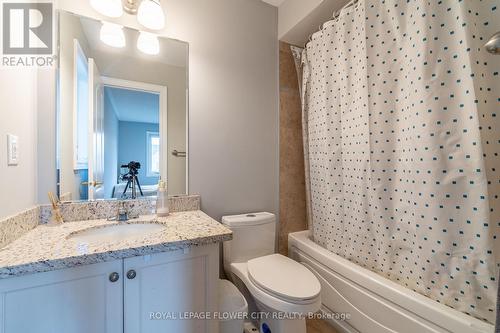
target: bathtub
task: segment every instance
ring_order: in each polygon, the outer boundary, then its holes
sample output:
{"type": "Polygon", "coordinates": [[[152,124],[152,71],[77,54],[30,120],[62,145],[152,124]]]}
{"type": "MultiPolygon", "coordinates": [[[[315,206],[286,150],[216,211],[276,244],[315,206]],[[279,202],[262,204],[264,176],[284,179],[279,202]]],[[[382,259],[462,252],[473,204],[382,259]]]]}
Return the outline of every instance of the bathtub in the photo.
{"type": "Polygon", "coordinates": [[[289,235],[289,256],[307,267],[319,278],[322,288],[321,294],[322,300],[322,312],[330,323],[341,332],[354,333],[435,333],[439,332],[468,333],[493,333],[495,328],[491,325],[436,302],[357,265],[323,248],[312,241],[308,231],[293,233],[289,235]]]}

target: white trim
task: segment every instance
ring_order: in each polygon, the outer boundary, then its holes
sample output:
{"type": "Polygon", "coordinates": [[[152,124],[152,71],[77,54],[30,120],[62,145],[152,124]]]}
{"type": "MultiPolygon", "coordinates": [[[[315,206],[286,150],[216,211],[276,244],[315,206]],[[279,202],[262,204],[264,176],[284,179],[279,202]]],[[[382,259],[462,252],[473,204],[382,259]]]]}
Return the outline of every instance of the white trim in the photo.
{"type": "MultiPolygon", "coordinates": [[[[158,173],[156,173],[151,170],[152,165],[151,161],[152,157],[152,152],[151,139],[156,137],[160,138],[160,133],[156,131],[146,131],[147,152],[146,157],[146,176],[149,177],[156,177],[161,175],[158,173]]],[[[160,142],[160,155],[161,153],[161,140],[160,142]]],[[[161,161],[160,163],[160,174],[161,172],[161,161]]]]}
{"type": "Polygon", "coordinates": [[[185,187],[185,194],[189,196],[189,142],[189,89],[190,88],[186,87],[186,130],[185,137],[186,155],[186,159],[185,168],[186,172],[185,187]]]}
{"type": "Polygon", "coordinates": [[[96,74],[95,68],[97,67],[93,58],[89,58],[88,61],[89,76],[88,81],[89,92],[88,95],[88,129],[88,158],[87,169],[88,175],[87,179],[88,185],[88,200],[94,200],[95,190],[94,186],[90,185],[95,181],[94,177],[95,157],[94,153],[96,149],[95,145],[94,134],[95,129],[94,122],[94,115],[96,98],[95,89],[95,82],[96,74]]]}
{"type": "Polygon", "coordinates": [[[116,87],[121,88],[126,88],[132,90],[157,93],[159,95],[160,113],[159,117],[160,141],[160,175],[163,180],[168,180],[168,128],[168,93],[167,86],[157,85],[136,81],[126,80],[102,76],[102,79],[104,86],[116,87]]]}
{"type": "Polygon", "coordinates": [[[186,139],[185,140],[186,162],[185,166],[186,170],[186,180],[185,178],[186,183],[185,194],[189,195],[190,191],[189,184],[189,173],[190,175],[189,168],[190,160],[189,156],[190,148],[190,123],[189,119],[190,115],[190,96],[189,94],[190,82],[189,61],[190,47],[189,43],[186,43],[186,67],[185,79],[186,77],[186,92],[185,96],[186,100],[185,109],[186,113],[185,118],[186,116],[186,131],[185,135],[186,139]]]}
{"type": "Polygon", "coordinates": [[[72,114],[73,131],[72,132],[73,136],[72,140],[73,154],[73,170],[87,169],[88,161],[79,161],[78,154],[78,66],[79,58],[82,57],[86,60],[84,62],[87,66],[87,75],[89,75],[88,58],[81,46],[78,39],[73,39],[73,83],[72,114]]]}

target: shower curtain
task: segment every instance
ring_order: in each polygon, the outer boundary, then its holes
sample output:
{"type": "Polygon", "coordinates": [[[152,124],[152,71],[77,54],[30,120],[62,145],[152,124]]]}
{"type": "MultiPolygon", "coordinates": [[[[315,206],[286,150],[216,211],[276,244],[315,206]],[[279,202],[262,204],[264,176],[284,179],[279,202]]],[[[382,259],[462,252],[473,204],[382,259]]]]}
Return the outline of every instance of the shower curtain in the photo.
{"type": "Polygon", "coordinates": [[[496,278],[500,230],[500,98],[499,59],[483,50],[482,45],[500,26],[499,0],[360,0],[342,11],[312,36],[303,53],[303,80],[302,89],[304,128],[313,240],[331,251],[439,302],[476,317],[493,323],[495,319],[496,278]]]}

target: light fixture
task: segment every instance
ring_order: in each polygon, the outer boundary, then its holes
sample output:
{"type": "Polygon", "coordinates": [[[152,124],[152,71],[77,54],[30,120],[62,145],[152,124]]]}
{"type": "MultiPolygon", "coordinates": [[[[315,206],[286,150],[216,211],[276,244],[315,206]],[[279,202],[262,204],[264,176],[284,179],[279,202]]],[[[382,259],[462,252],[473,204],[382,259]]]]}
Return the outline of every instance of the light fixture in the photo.
{"type": "Polygon", "coordinates": [[[98,12],[106,16],[116,18],[122,16],[124,12],[131,15],[137,15],[137,18],[140,24],[149,29],[154,30],[160,30],[164,28],[165,24],[165,16],[159,0],[90,0],[91,6],[98,12]]]}
{"type": "Polygon", "coordinates": [[[149,29],[156,30],[160,30],[164,28],[165,24],[165,16],[161,6],[159,0],[143,0],[140,4],[138,9],[137,18],[140,24],[149,29]]]}
{"type": "Polygon", "coordinates": [[[155,55],[159,54],[160,50],[159,44],[159,40],[157,36],[151,33],[145,32],[140,32],[140,34],[137,41],[137,48],[142,52],[149,55],[155,55]]]}
{"type": "Polygon", "coordinates": [[[124,47],[126,44],[123,28],[121,25],[119,25],[107,22],[103,22],[100,32],[100,38],[102,42],[108,45],[113,47],[120,48],[124,47]]]}
{"type": "Polygon", "coordinates": [[[122,1],[120,0],[90,0],[90,4],[95,10],[103,15],[110,17],[116,18],[122,16],[123,12],[122,5],[122,1]]]}

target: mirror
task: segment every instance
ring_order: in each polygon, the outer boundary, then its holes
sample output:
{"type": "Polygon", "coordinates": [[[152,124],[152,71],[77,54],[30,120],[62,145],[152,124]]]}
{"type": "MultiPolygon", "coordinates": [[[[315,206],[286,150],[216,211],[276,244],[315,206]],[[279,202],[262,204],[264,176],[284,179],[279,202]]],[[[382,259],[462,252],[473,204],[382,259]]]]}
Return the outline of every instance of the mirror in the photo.
{"type": "Polygon", "coordinates": [[[169,195],[187,194],[187,145],[188,43],[160,37],[128,28],[79,16],[68,12],[59,11],[58,99],[57,122],[57,188],[60,199],[64,201],[77,200],[124,199],[147,197],[156,195],[159,180],[165,180],[169,195]]]}

